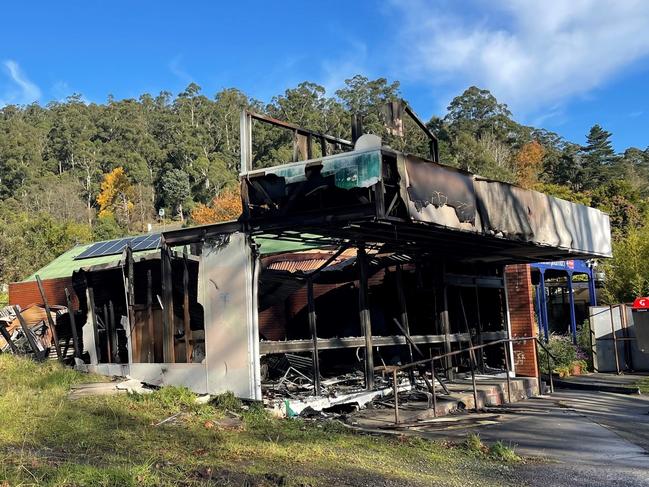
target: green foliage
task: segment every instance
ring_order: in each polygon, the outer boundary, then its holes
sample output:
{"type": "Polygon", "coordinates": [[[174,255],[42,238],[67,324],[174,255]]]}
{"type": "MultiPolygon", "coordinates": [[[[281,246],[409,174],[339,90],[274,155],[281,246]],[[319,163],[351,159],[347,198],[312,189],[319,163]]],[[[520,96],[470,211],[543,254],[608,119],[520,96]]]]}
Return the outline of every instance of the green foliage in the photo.
{"type": "MultiPolygon", "coordinates": [[[[80,94],[47,105],[7,106],[0,109],[0,284],[26,276],[72,245],[92,239],[106,239],[142,231],[156,219],[156,208],[168,208],[168,217],[182,220],[195,205],[208,204],[226,188],[236,185],[238,179],[240,110],[248,108],[313,130],[350,139],[350,113],[362,114],[365,131],[379,135],[390,147],[428,157],[428,140],[409,118],[404,116],[404,138],[388,132],[383,123],[383,104],[401,98],[399,82],[356,75],[346,80],[342,89],[329,94],[323,86],[305,81],[272,98],[268,104],[253,100],[236,88],[226,88],[209,97],[193,82],[176,95],[163,91],[157,95],[143,94],[137,99],[116,100],[110,96],[105,104],[85,103],[80,94]],[[99,188],[105,175],[121,166],[131,186],[126,209],[115,213],[116,221],[97,218],[99,188]],[[34,222],[42,229],[44,239],[34,234],[34,222]]],[[[598,125],[592,127],[583,146],[569,142],[547,130],[525,126],[514,121],[508,107],[487,90],[472,86],[451,101],[445,114],[432,117],[426,125],[439,137],[441,162],[499,180],[530,185],[539,180],[536,188],[568,200],[596,206],[609,214],[618,239],[622,241],[630,231],[640,227],[649,217],[649,149],[629,148],[621,155],[615,153],[611,144],[611,134],[598,125]],[[535,159],[524,150],[538,143],[535,159]]],[[[293,160],[292,132],[258,123],[254,126],[253,162],[258,168],[293,160]]],[[[634,281],[616,282],[617,288],[644,289],[640,273],[621,271],[620,276],[632,275],[634,281]]],[[[321,148],[315,143],[313,157],[321,155],[321,148]]],[[[327,153],[340,151],[329,143],[327,153]]],[[[413,107],[426,113],[427,107],[413,107]]],[[[624,243],[615,246],[624,251],[624,243]]]]}
{"type": "Polygon", "coordinates": [[[179,169],[172,169],[164,174],[161,181],[162,197],[174,210],[178,210],[181,220],[183,219],[183,205],[188,203],[190,196],[190,184],[188,174],[179,169]]]}
{"type": "Polygon", "coordinates": [[[214,396],[212,400],[212,404],[219,409],[225,411],[237,411],[241,409],[242,405],[241,401],[235,397],[233,393],[228,391],[228,392],[218,395],[214,396]]]}
{"type": "Polygon", "coordinates": [[[474,433],[469,433],[461,444],[463,449],[473,456],[480,457],[487,457],[508,463],[514,463],[521,462],[522,458],[516,454],[513,447],[505,445],[505,443],[499,440],[490,446],[485,445],[478,434],[474,433]]]}
{"type": "Polygon", "coordinates": [[[4,214],[0,213],[0,269],[2,281],[9,282],[22,280],[32,273],[75,245],[90,242],[92,238],[91,228],[86,224],[82,224],[67,220],[61,221],[57,220],[48,213],[39,213],[32,215],[25,213],[9,213],[4,214]]]}
{"type": "Polygon", "coordinates": [[[513,447],[505,445],[502,441],[499,440],[489,447],[489,455],[494,458],[504,462],[511,463],[516,463],[522,460],[520,456],[516,454],[513,447]]]}
{"type": "MultiPolygon", "coordinates": [[[[549,351],[551,356],[550,362],[552,367],[556,373],[560,371],[569,372],[573,365],[580,365],[585,371],[588,365],[586,360],[588,357],[587,349],[583,349],[580,345],[573,344],[571,336],[558,335],[552,334],[549,341],[544,344],[549,351]]],[[[544,348],[539,345],[539,359],[541,370],[545,373],[549,373],[548,366],[548,354],[544,348]]]]}
{"type": "Polygon", "coordinates": [[[92,237],[93,241],[98,241],[109,240],[125,236],[125,229],[119,225],[114,215],[105,215],[97,218],[92,229],[92,237]]]}
{"type": "Polygon", "coordinates": [[[605,274],[604,301],[609,304],[633,301],[637,296],[645,296],[649,294],[649,223],[639,228],[632,227],[628,228],[626,234],[615,239],[613,243],[613,258],[601,262],[600,268],[605,274]]]}

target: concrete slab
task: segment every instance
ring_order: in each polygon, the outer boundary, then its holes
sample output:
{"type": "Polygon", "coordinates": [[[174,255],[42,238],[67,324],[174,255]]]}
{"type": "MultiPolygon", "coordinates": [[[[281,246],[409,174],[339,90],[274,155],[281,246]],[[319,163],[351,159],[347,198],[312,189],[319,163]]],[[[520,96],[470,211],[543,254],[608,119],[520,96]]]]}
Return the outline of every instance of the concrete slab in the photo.
{"type": "Polygon", "coordinates": [[[639,394],[639,389],[635,384],[640,380],[649,376],[649,374],[643,373],[624,374],[620,375],[605,373],[594,373],[585,375],[565,377],[554,381],[555,388],[587,390],[600,391],[624,394],[639,394]]]}

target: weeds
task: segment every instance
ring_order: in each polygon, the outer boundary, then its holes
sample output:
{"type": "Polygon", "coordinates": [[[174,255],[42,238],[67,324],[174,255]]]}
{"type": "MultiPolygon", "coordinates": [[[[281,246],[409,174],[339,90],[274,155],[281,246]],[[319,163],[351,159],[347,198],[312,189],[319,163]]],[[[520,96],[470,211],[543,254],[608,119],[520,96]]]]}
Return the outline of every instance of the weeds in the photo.
{"type": "Polygon", "coordinates": [[[483,443],[479,435],[471,432],[465,439],[461,445],[464,450],[477,457],[488,457],[500,461],[508,463],[516,463],[522,461],[522,458],[516,454],[513,447],[505,445],[502,441],[496,441],[493,445],[488,446],[483,443]]]}

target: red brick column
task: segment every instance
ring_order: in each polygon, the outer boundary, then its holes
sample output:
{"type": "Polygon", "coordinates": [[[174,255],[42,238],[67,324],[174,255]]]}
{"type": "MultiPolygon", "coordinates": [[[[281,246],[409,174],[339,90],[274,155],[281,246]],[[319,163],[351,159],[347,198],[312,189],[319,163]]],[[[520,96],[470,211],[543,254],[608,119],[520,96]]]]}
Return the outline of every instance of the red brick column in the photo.
{"type": "MultiPolygon", "coordinates": [[[[535,321],[533,301],[533,286],[531,280],[530,266],[526,264],[505,266],[505,277],[510,318],[511,338],[537,336],[538,328],[535,321]]],[[[535,351],[535,345],[533,341],[522,342],[514,345],[514,366],[516,374],[520,376],[537,376],[537,367],[535,351]]]]}

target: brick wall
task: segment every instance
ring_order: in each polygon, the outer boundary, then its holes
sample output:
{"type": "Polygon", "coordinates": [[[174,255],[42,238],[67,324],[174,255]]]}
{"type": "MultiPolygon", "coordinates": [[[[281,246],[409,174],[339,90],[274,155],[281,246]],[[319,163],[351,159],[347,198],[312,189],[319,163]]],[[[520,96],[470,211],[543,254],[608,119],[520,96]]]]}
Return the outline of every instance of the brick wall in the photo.
{"type": "MultiPolygon", "coordinates": [[[[505,275],[511,327],[511,338],[537,335],[537,328],[535,320],[533,302],[533,287],[531,280],[530,268],[527,264],[509,265],[505,269],[505,275]]],[[[534,342],[528,341],[513,345],[514,353],[514,365],[517,376],[537,376],[537,367],[534,342]]]]}
{"type": "MultiPolygon", "coordinates": [[[[9,303],[12,305],[18,305],[23,308],[32,304],[37,303],[42,304],[42,298],[36,281],[27,281],[23,282],[9,283],[9,303]]],[[[43,280],[43,285],[49,305],[59,305],[66,306],[66,300],[64,290],[66,286],[71,294],[73,304],[73,308],[78,309],[78,302],[72,284],[71,278],[58,278],[43,280]]]]}
{"type": "MultiPolygon", "coordinates": [[[[259,333],[269,340],[286,340],[286,325],[287,321],[293,318],[308,305],[307,291],[307,286],[304,285],[288,297],[286,302],[274,305],[259,313],[259,333]]],[[[325,294],[337,288],[346,284],[316,284],[314,286],[314,298],[316,299],[325,294]]],[[[381,270],[372,275],[368,280],[368,285],[371,287],[380,285],[383,281],[385,274],[385,270],[381,270]]]]}

